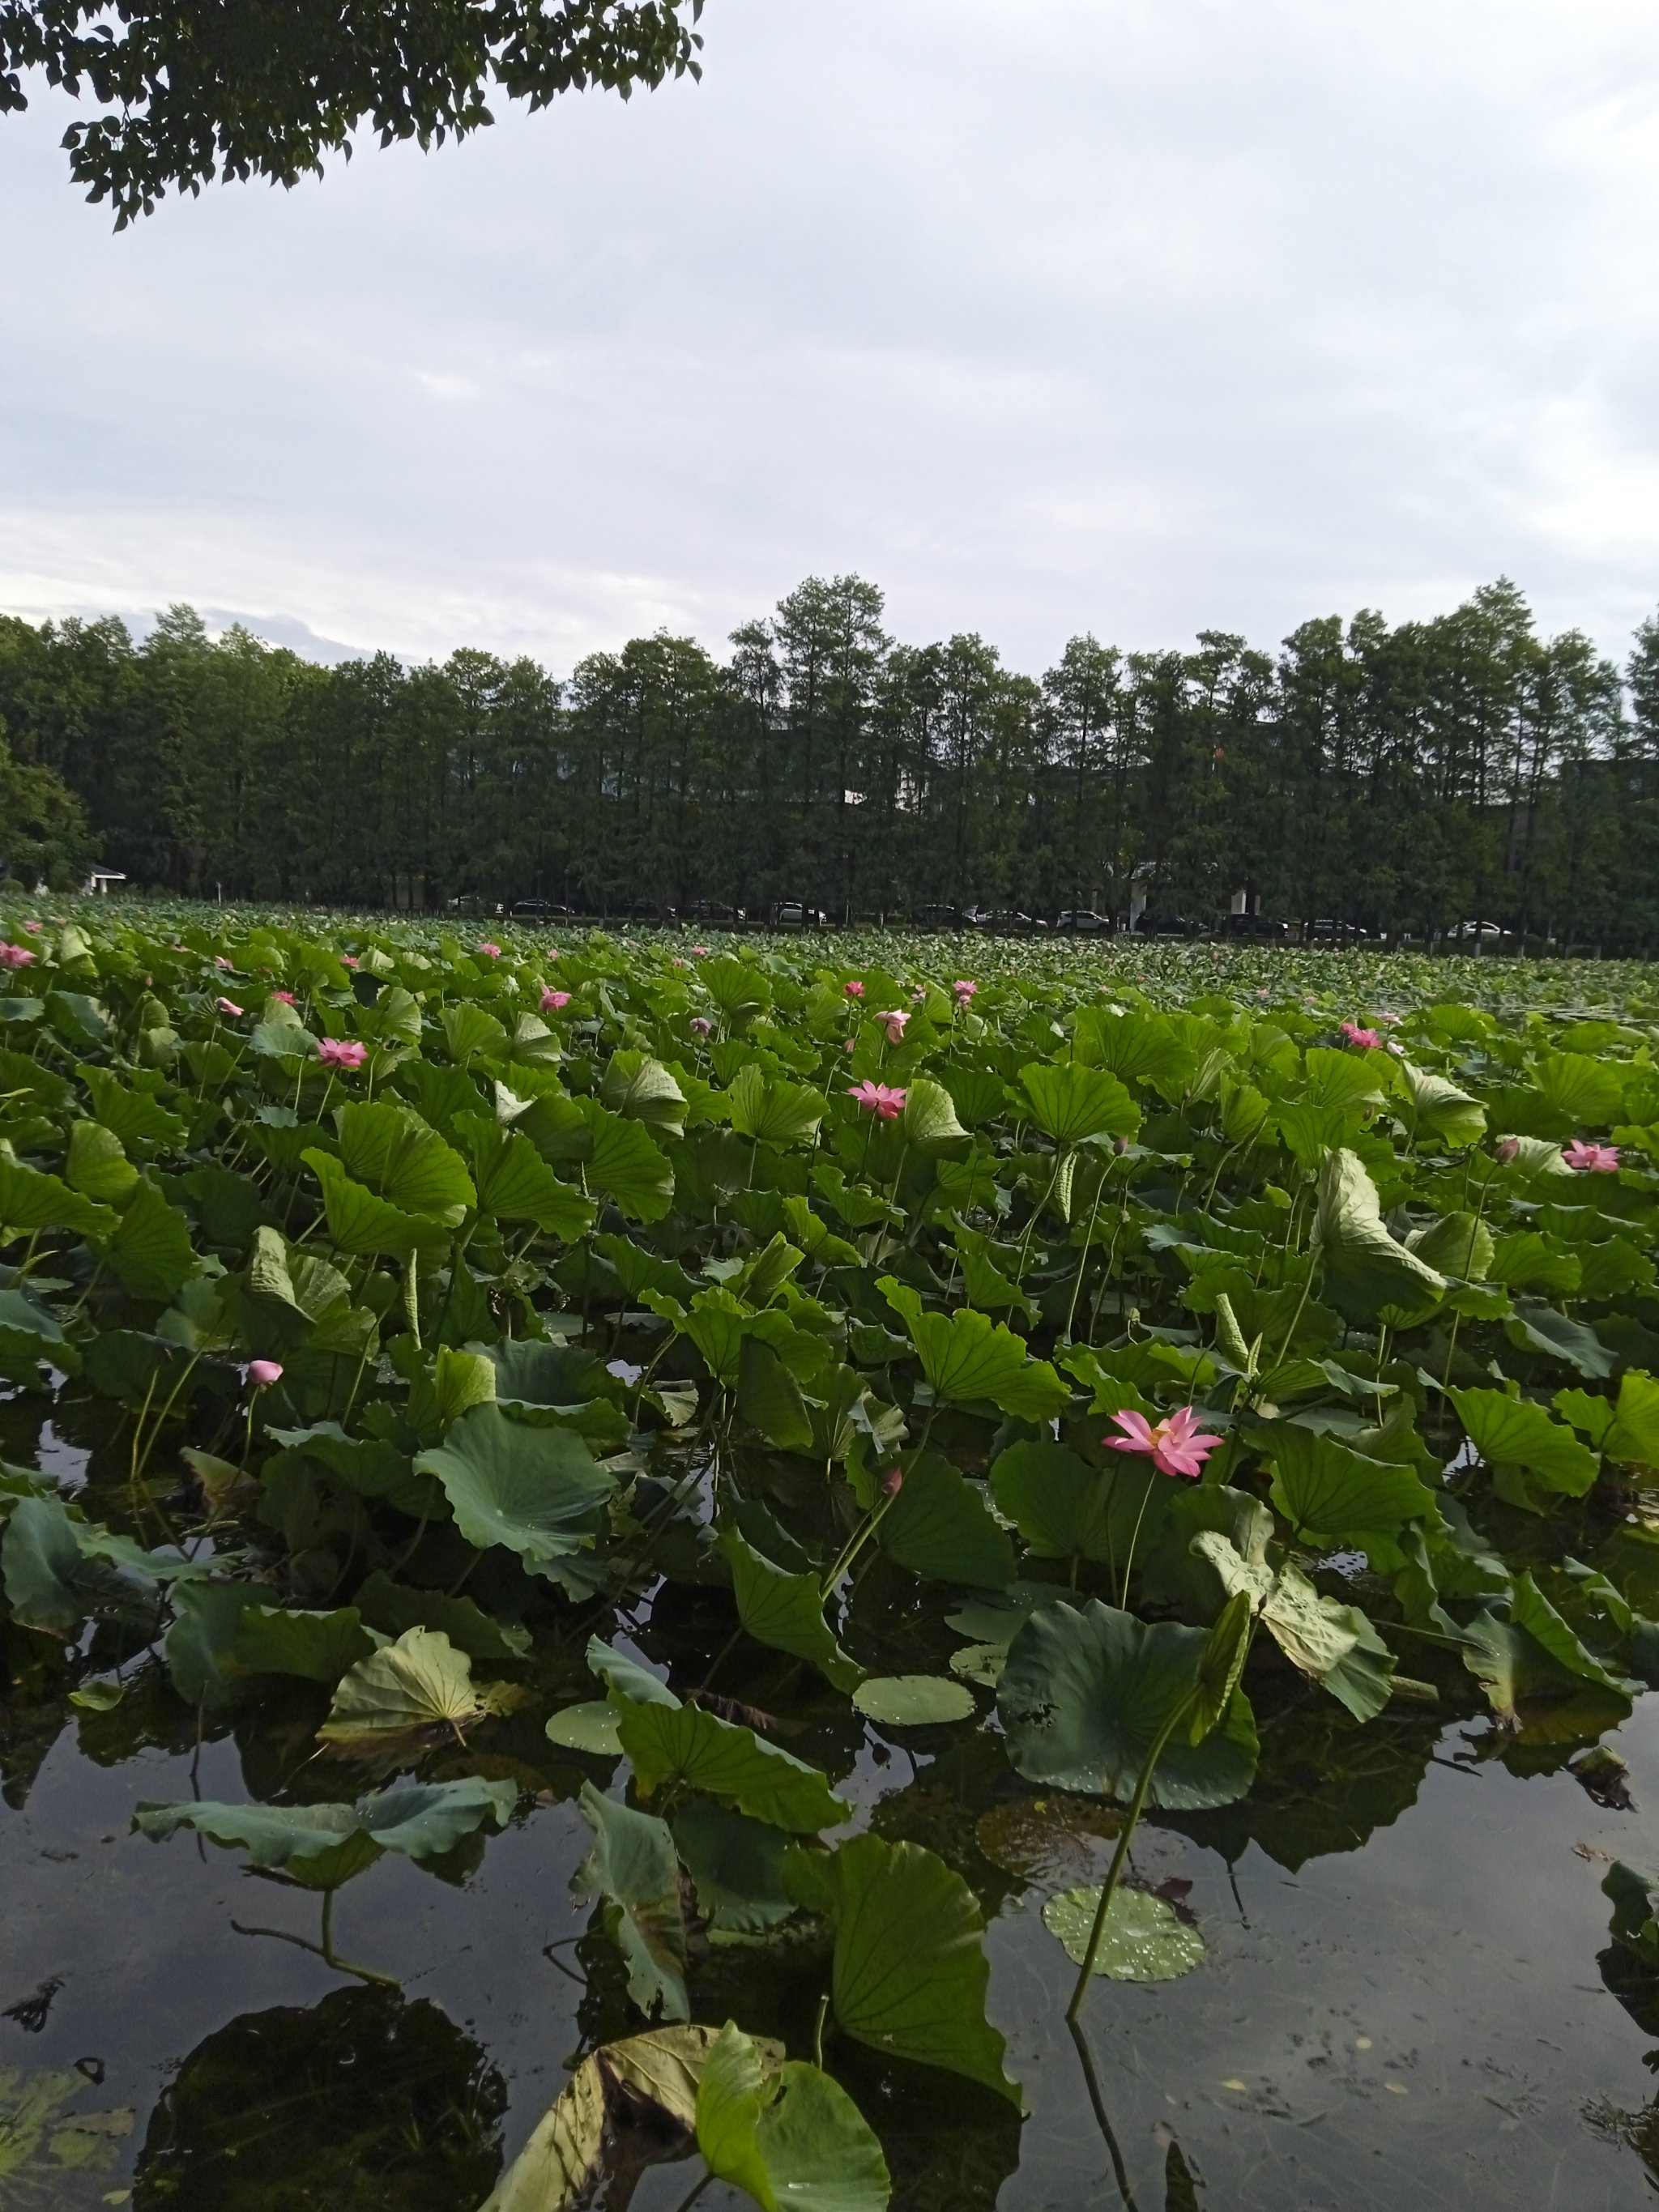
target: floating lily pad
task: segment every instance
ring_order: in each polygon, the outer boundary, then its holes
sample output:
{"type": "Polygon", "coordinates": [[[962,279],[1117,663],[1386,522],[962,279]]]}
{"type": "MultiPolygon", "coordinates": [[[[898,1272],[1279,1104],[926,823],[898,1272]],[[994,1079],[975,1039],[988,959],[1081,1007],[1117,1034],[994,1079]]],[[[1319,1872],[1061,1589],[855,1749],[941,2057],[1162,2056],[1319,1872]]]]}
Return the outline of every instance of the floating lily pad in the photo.
{"type": "Polygon", "coordinates": [[[545,1733],[550,1741],[561,1747],[611,1758],[621,1756],[622,1747],[617,1730],[618,1711],[608,1699],[588,1700],[566,1708],[547,1721],[545,1733]]]}
{"type": "Polygon", "coordinates": [[[906,1675],[868,1678],[853,1692],[853,1703],[867,1718],[885,1726],[913,1727],[960,1721],[972,1717],[976,1709],[973,1696],[962,1682],[941,1676],[906,1675]]]}
{"type": "MultiPolygon", "coordinates": [[[[1093,1972],[1122,1981],[1148,1983],[1176,1979],[1201,1964],[1206,1952],[1202,1936],[1163,1899],[1143,1891],[1120,1888],[1113,1899],[1093,1972]]],[[[1076,1964],[1082,1965],[1103,1887],[1097,1886],[1065,1891],[1050,1899],[1043,1909],[1043,1921],[1076,1964]]]]}

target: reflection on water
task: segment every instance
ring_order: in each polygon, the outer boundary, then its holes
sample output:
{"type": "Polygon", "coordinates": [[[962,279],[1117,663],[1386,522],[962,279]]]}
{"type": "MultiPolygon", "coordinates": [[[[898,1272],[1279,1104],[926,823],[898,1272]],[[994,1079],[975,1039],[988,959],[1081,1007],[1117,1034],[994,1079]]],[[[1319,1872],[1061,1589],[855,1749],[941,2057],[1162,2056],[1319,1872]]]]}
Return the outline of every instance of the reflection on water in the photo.
{"type": "Polygon", "coordinates": [[[505,2081],[481,2049],[429,2001],[410,2002],[389,1989],[340,1988],[313,2007],[278,2007],[240,2015],[204,2039],[164,2087],[152,2112],[133,2178],[136,2212],[293,2212],[325,2206],[329,2212],[471,2212],[491,2190],[501,2166],[500,2124],[507,2102],[505,2081]]]}

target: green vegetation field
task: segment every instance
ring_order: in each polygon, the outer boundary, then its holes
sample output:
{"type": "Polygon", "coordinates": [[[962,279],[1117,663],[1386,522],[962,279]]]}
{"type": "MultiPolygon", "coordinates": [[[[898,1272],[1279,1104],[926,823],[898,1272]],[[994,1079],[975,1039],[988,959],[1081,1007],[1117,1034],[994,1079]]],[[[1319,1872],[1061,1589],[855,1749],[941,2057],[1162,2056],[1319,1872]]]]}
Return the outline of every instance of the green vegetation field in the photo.
{"type": "MultiPolygon", "coordinates": [[[[1203,1920],[1136,1874],[1136,1822],[1258,1821],[1314,1754],[1342,1774],[1388,1731],[1464,1726],[1486,1756],[1618,1780],[1609,1736],[1659,1672],[1659,971],[1631,966],[872,936],[702,940],[173,908],[15,903],[0,915],[0,1485],[14,1794],[68,1726],[130,1778],[137,1830],[160,1846],[189,1831],[320,1900],[320,1923],[272,1892],[255,1915],[367,1988],[423,1973],[422,1941],[359,1960],[349,1923],[388,1854],[461,1880],[516,1829],[585,1824],[570,1923],[587,1964],[583,2061],[511,2170],[453,2154],[454,2188],[422,2203],[542,2212],[582,2202],[602,2167],[690,2154],[750,2199],[856,2211],[927,2201],[915,2088],[956,2076],[1012,2129],[1042,2084],[1006,2043],[984,1937],[993,1867],[1037,1894],[1040,2007],[1110,2039],[1116,1988],[1212,1972],[1203,1920]],[[234,1741],[240,1795],[149,1797],[147,1763],[234,1741]]],[[[1632,2009],[1659,1993],[1659,1926],[1644,1871],[1603,1869],[1632,2009]]],[[[138,2166],[161,2203],[170,2150],[152,2134],[138,2166]]]]}

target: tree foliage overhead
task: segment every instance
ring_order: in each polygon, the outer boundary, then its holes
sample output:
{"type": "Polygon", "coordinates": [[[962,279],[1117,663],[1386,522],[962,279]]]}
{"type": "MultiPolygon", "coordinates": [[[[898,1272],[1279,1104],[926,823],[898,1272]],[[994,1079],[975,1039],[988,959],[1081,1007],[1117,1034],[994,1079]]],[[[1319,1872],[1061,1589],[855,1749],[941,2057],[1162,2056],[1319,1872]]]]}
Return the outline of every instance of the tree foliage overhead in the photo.
{"type": "Polygon", "coordinates": [[[1072,640],[1041,678],[1011,668],[975,634],[910,646],[885,632],[881,591],[852,575],[806,580],[717,653],[663,631],[587,657],[562,682],[533,661],[461,648],[442,663],[405,667],[387,653],[324,668],[234,629],[215,639],[187,608],[165,616],[141,645],[115,620],[36,627],[0,616],[0,705],[18,760],[52,769],[82,800],[103,859],[138,882],[181,891],[428,908],[465,894],[492,902],[539,896],[602,915],[807,900],[838,918],[954,905],[1125,915],[1138,869],[1158,910],[1212,921],[1249,884],[1268,915],[1425,933],[1477,918],[1589,947],[1659,948],[1659,623],[1638,631],[1626,680],[1581,633],[1540,638],[1518,591],[1498,583],[1443,617],[1390,627],[1376,613],[1304,623],[1271,655],[1236,636],[1206,632],[1190,652],[1125,653],[1087,635],[1072,640]]]}
{"type": "Polygon", "coordinates": [[[38,70],[75,98],[90,97],[107,112],[71,125],[64,138],[73,179],[115,207],[119,228],[173,188],[195,192],[216,176],[294,185],[305,173],[320,173],[325,151],[350,152],[350,136],[367,122],[384,145],[413,138],[422,149],[491,124],[490,88],[537,109],[563,91],[598,85],[628,95],[637,82],[655,88],[667,75],[700,75],[697,0],[0,0],[0,112],[26,107],[25,75],[38,70]]]}

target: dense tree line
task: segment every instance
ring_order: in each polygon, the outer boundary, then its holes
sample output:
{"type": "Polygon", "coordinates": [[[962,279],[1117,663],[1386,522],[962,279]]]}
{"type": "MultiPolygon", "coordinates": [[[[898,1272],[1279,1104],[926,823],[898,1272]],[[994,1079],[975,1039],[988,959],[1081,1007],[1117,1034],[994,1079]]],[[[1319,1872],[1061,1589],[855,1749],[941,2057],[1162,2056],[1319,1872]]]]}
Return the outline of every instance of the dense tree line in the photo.
{"type": "Polygon", "coordinates": [[[102,859],[140,883],[179,892],[404,907],[542,896],[599,914],[729,903],[757,916],[784,897],[844,914],[915,914],[933,903],[1126,914],[1136,870],[1156,909],[1211,920],[1247,884],[1266,914],[1427,933],[1477,916],[1577,944],[1659,950],[1659,622],[1643,626],[1623,673],[1579,633],[1540,639],[1521,593],[1502,580],[1444,617],[1390,627],[1376,613],[1306,623],[1272,656],[1226,633],[1203,632],[1192,652],[1127,653],[1079,636],[1040,679],[1010,670],[977,635],[915,647],[886,634],[881,592],[849,577],[809,580],[732,637],[727,658],[664,632],[586,659],[562,684],[534,663],[461,649],[440,665],[404,666],[388,654],[323,667],[236,629],[214,639],[189,609],[173,610],[140,644],[114,619],[40,626],[0,617],[0,718],[18,763],[54,772],[81,800],[102,859]]]}

